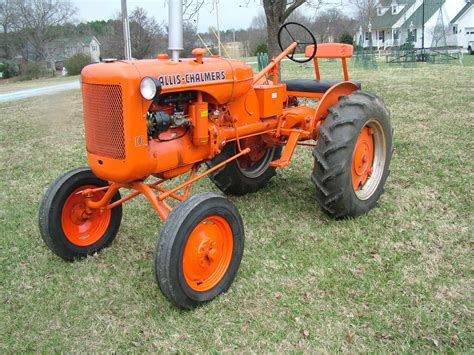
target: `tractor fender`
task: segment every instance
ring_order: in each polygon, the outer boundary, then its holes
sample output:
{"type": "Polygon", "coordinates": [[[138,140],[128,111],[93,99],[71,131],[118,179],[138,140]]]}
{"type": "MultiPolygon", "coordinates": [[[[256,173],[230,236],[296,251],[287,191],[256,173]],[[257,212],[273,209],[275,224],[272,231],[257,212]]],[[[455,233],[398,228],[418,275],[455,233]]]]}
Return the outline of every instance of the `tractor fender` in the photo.
{"type": "Polygon", "coordinates": [[[328,109],[336,104],[341,96],[345,96],[350,94],[355,91],[359,90],[359,87],[354,83],[350,81],[344,81],[334,85],[328,90],[326,92],[319,102],[319,103],[316,109],[312,127],[311,128],[310,132],[313,132],[313,137],[316,138],[317,134],[316,130],[328,115],[328,109]]]}

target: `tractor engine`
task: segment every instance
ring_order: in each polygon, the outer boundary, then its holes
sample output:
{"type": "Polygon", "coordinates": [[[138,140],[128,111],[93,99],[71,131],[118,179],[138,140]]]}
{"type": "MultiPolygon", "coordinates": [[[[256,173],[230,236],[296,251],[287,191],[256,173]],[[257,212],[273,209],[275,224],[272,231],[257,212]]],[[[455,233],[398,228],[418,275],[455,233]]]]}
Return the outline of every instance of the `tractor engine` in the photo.
{"type": "Polygon", "coordinates": [[[160,134],[167,131],[171,128],[173,129],[180,128],[190,128],[192,124],[188,113],[190,104],[190,102],[196,101],[197,96],[197,92],[186,92],[182,93],[176,93],[166,94],[159,98],[159,101],[151,107],[147,114],[147,130],[149,138],[160,140],[164,138],[160,138],[160,134]]]}

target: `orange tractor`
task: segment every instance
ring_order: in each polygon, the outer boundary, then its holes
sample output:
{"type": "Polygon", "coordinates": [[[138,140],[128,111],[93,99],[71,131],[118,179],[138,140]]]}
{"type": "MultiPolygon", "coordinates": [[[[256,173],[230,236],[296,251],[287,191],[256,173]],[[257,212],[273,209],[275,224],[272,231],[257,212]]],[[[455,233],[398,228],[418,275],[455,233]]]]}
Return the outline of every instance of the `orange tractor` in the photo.
{"type": "Polygon", "coordinates": [[[68,172],[52,183],[41,202],[39,224],[42,237],[51,250],[64,259],[74,260],[97,252],[111,243],[119,230],[124,202],[142,194],[146,197],[164,222],[157,239],[154,257],[154,271],[158,285],[167,299],[179,307],[189,309],[212,299],[229,288],[235,277],[241,261],[244,245],[244,228],[241,216],[232,202],[214,193],[189,194],[193,183],[207,175],[226,194],[242,195],[262,189],[275,174],[276,169],[288,166],[297,145],[313,148],[314,168],[311,177],[316,189],[316,200],[327,214],[336,218],[355,217],[374,207],[382,192],[388,174],[392,148],[392,132],[388,111],[380,97],[360,90],[360,84],[349,80],[345,59],[352,56],[353,47],[345,44],[317,44],[312,34],[304,26],[288,22],[279,31],[279,41],[282,52],[257,74],[246,63],[217,56],[204,57],[204,49],[193,49],[193,58],[179,59],[174,46],[172,60],[165,53],[152,60],[113,60],[87,66],[82,72],[82,89],[87,156],[90,168],[79,168],[68,172]],[[286,57],[297,62],[314,62],[315,79],[279,80],[279,63],[286,57]],[[318,58],[341,58],[345,80],[321,80],[318,58]],[[184,177],[170,187],[177,176],[184,177]],[[301,103],[318,102],[311,107],[301,103]],[[129,190],[127,196],[120,195],[123,190],[129,190]],[[173,208],[172,199],[178,202],[173,208]]]}

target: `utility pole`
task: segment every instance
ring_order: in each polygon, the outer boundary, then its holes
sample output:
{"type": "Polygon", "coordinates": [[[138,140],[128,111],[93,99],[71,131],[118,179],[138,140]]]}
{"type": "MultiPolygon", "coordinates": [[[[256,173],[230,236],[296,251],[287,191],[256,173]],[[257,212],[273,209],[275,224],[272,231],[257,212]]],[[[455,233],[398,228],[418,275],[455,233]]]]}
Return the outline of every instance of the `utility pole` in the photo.
{"type": "Polygon", "coordinates": [[[220,30],[219,19],[218,2],[220,0],[214,0],[216,11],[217,26],[218,40],[218,53],[220,57],[221,55],[221,43],[220,30]]]}
{"type": "Polygon", "coordinates": [[[424,51],[425,47],[424,45],[425,35],[425,0],[422,0],[422,30],[421,37],[422,41],[421,60],[423,62],[425,62],[425,55],[424,51]]]}
{"type": "Polygon", "coordinates": [[[127,10],[127,5],[126,0],[121,0],[121,4],[122,20],[123,24],[124,46],[124,52],[125,60],[131,60],[132,56],[131,50],[131,46],[130,31],[128,15],[127,10]]]}

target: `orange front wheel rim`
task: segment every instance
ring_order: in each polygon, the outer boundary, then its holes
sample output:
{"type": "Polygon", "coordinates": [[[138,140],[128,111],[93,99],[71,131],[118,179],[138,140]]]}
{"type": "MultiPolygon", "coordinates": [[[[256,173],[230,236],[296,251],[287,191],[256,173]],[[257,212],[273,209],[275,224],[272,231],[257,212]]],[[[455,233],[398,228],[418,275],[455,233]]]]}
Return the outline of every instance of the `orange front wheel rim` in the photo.
{"type": "Polygon", "coordinates": [[[222,216],[209,216],[198,223],[189,236],[184,249],[182,263],[184,277],[189,287],[195,291],[202,292],[211,289],[217,285],[225,275],[229,267],[233,253],[233,237],[232,230],[228,222],[222,216]]]}
{"type": "Polygon", "coordinates": [[[373,172],[374,150],[373,129],[368,126],[364,127],[359,135],[354,148],[352,163],[352,183],[355,191],[363,187],[373,172]]]}
{"type": "MultiPolygon", "coordinates": [[[[64,204],[61,215],[62,229],[68,241],[76,246],[83,247],[91,245],[95,243],[103,237],[110,223],[111,217],[111,210],[98,210],[100,209],[90,210],[86,209],[86,200],[84,196],[77,193],[86,189],[94,189],[98,186],[90,185],[84,185],[76,189],[69,195],[64,204]]],[[[101,199],[105,193],[104,191],[99,191],[94,194],[92,200],[97,201],[101,199]]]]}

